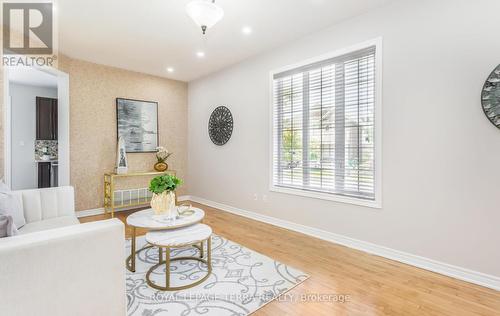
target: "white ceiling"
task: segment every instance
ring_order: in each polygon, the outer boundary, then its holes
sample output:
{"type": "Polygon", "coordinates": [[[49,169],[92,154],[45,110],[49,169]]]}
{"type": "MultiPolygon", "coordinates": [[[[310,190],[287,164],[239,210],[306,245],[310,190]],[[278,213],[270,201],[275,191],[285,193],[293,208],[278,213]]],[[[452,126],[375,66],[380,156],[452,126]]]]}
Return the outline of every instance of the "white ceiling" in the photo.
{"type": "Polygon", "coordinates": [[[9,70],[9,82],[14,83],[40,87],[57,88],[57,76],[49,74],[31,67],[11,67],[9,70]]]}
{"type": "Polygon", "coordinates": [[[57,8],[59,23],[59,50],[68,56],[93,62],[184,81],[189,81],[203,76],[285,43],[385,4],[391,0],[217,0],[216,3],[222,7],[225,12],[224,18],[203,36],[200,30],[185,13],[185,5],[191,0],[59,0],[57,8]],[[250,26],[253,30],[252,35],[243,35],[241,31],[243,26],[250,26]],[[205,51],[206,55],[203,59],[196,57],[196,51],[205,51]],[[176,70],[172,74],[166,71],[166,67],[172,67],[176,70]]]}

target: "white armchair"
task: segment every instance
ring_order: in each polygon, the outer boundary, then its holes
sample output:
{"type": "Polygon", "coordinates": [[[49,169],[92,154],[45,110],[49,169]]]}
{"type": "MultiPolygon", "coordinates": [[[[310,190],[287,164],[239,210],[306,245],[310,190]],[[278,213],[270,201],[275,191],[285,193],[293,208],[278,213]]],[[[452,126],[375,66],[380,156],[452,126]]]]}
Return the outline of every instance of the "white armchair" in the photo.
{"type": "Polygon", "coordinates": [[[27,224],[20,229],[20,235],[0,239],[0,315],[78,316],[99,315],[126,315],[124,226],[122,222],[116,219],[83,224],[79,224],[74,208],[74,194],[71,186],[47,189],[20,191],[16,192],[21,198],[27,224]]]}
{"type": "Polygon", "coordinates": [[[61,187],[41,189],[14,191],[20,200],[23,207],[24,216],[27,224],[19,229],[19,233],[23,234],[72,225],[77,225],[79,222],[75,212],[74,201],[74,191],[73,187],[65,186],[67,187],[61,187]]]}

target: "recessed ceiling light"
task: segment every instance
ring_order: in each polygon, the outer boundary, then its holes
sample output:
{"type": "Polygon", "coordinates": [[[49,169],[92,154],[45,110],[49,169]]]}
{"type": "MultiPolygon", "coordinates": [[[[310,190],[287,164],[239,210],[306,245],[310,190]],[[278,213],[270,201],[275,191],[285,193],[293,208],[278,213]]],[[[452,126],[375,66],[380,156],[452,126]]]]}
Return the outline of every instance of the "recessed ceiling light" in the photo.
{"type": "Polygon", "coordinates": [[[202,58],[205,57],[205,53],[202,51],[198,51],[196,54],[196,55],[198,58],[202,58]]]}
{"type": "Polygon", "coordinates": [[[167,70],[167,72],[172,73],[174,72],[174,68],[170,67],[168,67],[167,70]]]}
{"type": "Polygon", "coordinates": [[[246,26],[242,28],[242,33],[246,35],[248,35],[252,33],[252,28],[248,26],[246,26]]]}

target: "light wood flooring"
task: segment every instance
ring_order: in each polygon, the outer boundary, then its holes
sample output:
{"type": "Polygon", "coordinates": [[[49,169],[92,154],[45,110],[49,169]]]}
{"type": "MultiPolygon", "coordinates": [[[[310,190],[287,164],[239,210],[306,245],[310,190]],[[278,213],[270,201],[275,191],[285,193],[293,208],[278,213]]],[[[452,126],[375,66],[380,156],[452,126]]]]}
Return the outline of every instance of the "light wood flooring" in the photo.
{"type": "MultiPolygon", "coordinates": [[[[215,233],[305,272],[312,277],[287,293],[295,297],[297,301],[274,301],[257,311],[254,315],[399,315],[407,316],[414,315],[500,315],[500,292],[492,290],[366,253],[232,214],[206,206],[193,203],[193,205],[204,209],[206,213],[205,223],[211,226],[215,233]],[[342,303],[333,301],[327,302],[302,301],[302,297],[307,294],[316,295],[322,294],[331,295],[349,295],[349,301],[342,303]]],[[[106,214],[79,219],[83,222],[95,221],[109,218],[106,214]]],[[[116,217],[124,221],[129,212],[116,213],[116,217]]],[[[125,233],[130,234],[128,226],[125,233]]],[[[137,233],[145,234],[145,230],[137,233]]]]}

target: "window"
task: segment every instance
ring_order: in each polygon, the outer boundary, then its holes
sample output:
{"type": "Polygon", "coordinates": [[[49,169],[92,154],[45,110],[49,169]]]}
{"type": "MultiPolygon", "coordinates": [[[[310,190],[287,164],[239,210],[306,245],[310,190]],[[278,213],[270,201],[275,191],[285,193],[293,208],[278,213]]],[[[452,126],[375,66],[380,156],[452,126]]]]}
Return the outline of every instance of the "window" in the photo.
{"type": "Polygon", "coordinates": [[[273,88],[273,113],[272,190],[356,203],[371,206],[378,206],[379,197],[377,173],[378,164],[376,143],[380,141],[377,131],[376,99],[376,81],[377,45],[372,45],[347,53],[323,59],[272,74],[273,88]]]}

